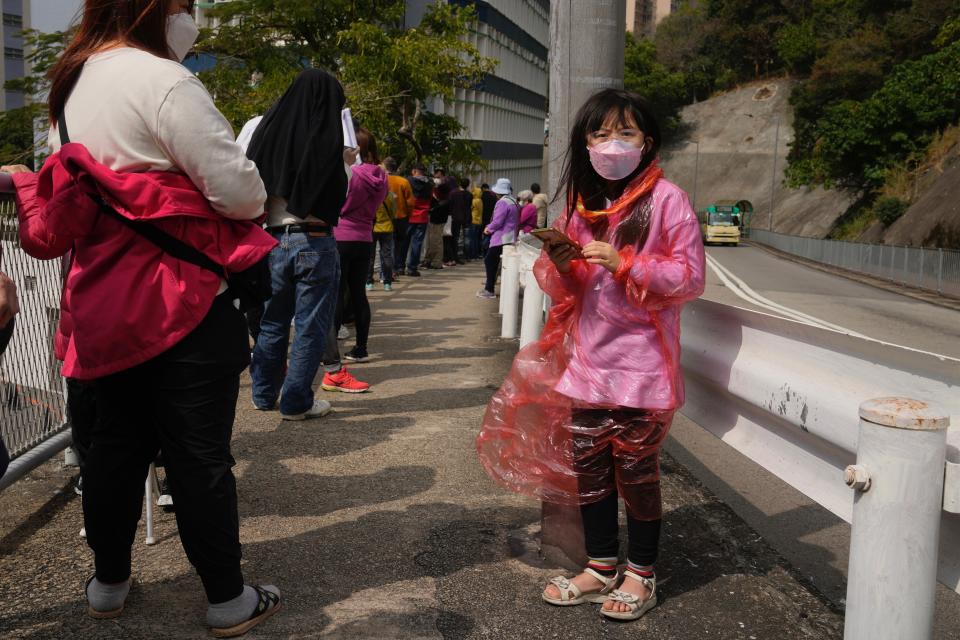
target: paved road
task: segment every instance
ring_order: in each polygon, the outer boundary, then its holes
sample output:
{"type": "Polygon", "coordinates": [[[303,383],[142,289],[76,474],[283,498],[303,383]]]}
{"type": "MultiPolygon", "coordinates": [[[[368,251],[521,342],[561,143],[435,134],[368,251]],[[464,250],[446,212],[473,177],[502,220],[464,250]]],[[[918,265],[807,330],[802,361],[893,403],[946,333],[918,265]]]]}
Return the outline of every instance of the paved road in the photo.
{"type": "Polygon", "coordinates": [[[960,358],[960,312],[926,303],[821,271],[779,257],[760,248],[747,245],[738,247],[709,247],[708,254],[714,266],[708,269],[706,299],[787,317],[791,314],[779,309],[777,305],[875,339],[883,341],[960,358]],[[738,292],[751,299],[746,300],[738,292]]]}
{"type": "MultiPolygon", "coordinates": [[[[798,264],[756,247],[708,247],[713,268],[708,269],[706,299],[786,317],[802,314],[883,341],[960,358],[960,312],[922,302],[798,264]]],[[[668,450],[700,480],[752,526],[835,604],[842,606],[845,596],[850,526],[699,427],[687,422],[678,422],[671,433],[668,450]]],[[[936,639],[960,639],[960,596],[941,586],[938,590],[936,639]]]]}

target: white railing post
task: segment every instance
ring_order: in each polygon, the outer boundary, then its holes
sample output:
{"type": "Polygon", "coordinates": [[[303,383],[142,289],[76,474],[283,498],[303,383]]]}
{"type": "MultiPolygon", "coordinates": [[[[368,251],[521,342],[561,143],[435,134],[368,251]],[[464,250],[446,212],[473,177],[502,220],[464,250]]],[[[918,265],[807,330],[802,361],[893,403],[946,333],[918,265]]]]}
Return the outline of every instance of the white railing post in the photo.
{"type": "Polygon", "coordinates": [[[531,342],[537,340],[542,329],[543,321],[544,293],[540,288],[532,268],[525,272],[525,282],[522,311],[520,338],[520,347],[522,348],[531,342]]]}
{"type": "Polygon", "coordinates": [[[882,398],[863,403],[860,407],[859,441],[856,465],[846,468],[845,480],[858,492],[854,501],[846,605],[844,640],[870,640],[895,639],[928,640],[932,637],[938,558],[939,536],[943,495],[946,442],[949,414],[920,401],[901,398],[882,398]]]}
{"type": "Polygon", "coordinates": [[[517,338],[517,333],[519,298],[519,257],[515,248],[511,246],[509,252],[505,246],[502,258],[503,264],[503,272],[500,291],[502,306],[502,327],[501,338],[517,338]]]}
{"type": "Polygon", "coordinates": [[[939,247],[938,251],[939,255],[938,265],[937,280],[937,290],[938,294],[942,294],[942,284],[943,262],[943,249],[939,247]]]}

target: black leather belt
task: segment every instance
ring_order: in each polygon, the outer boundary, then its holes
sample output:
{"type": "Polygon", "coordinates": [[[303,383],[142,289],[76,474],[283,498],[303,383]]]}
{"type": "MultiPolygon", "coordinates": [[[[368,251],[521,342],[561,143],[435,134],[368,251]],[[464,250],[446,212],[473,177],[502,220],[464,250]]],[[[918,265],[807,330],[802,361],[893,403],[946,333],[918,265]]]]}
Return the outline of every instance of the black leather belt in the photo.
{"type": "Polygon", "coordinates": [[[300,224],[292,224],[288,225],[280,225],[268,227],[267,230],[272,233],[286,231],[292,233],[307,233],[312,235],[322,237],[332,235],[332,228],[324,225],[300,224]]]}

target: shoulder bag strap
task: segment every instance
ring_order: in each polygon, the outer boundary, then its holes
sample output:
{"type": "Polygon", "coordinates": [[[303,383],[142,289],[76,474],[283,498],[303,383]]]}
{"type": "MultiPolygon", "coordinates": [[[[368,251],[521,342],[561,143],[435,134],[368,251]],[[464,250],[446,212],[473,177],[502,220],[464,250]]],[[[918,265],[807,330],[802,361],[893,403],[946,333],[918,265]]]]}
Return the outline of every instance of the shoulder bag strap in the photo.
{"type": "MultiPolygon", "coordinates": [[[[225,269],[202,252],[163,231],[154,225],[147,222],[139,222],[126,217],[115,210],[104,200],[100,194],[88,194],[99,205],[101,212],[109,216],[150,241],[172,257],[188,262],[212,272],[221,277],[226,277],[225,269]]],[[[61,145],[70,143],[69,135],[63,110],[57,117],[57,127],[61,145]]]]}

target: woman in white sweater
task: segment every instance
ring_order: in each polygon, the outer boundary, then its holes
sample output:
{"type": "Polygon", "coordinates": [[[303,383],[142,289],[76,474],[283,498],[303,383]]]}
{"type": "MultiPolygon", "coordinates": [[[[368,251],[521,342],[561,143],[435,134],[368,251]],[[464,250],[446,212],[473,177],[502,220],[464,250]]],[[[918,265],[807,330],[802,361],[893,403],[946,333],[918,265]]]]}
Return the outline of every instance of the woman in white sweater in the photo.
{"type": "MultiPolygon", "coordinates": [[[[240,374],[250,361],[245,324],[223,280],[209,310],[183,338],[147,360],[94,379],[99,414],[84,472],[83,493],[85,526],[97,569],[85,588],[91,617],[108,618],[120,616],[130,586],[131,547],[142,507],[144,483],[148,465],[161,449],[175,502],[179,532],[186,554],[201,578],[209,603],[206,620],[216,637],[232,637],[245,632],[281,608],[278,589],[243,584],[236,490],[230,444],[240,374]]],[[[64,141],[82,144],[95,162],[122,177],[150,172],[160,205],[169,193],[162,186],[186,176],[212,210],[213,224],[243,225],[263,214],[266,194],[257,169],[235,142],[232,129],[197,78],[180,64],[199,34],[191,15],[193,0],[86,0],[78,32],[53,70],[49,102],[53,121],[63,115],[63,131],[51,128],[50,147],[56,153],[64,141]]],[[[113,292],[147,308],[159,322],[176,316],[196,290],[195,271],[175,266],[165,271],[137,260],[156,247],[101,214],[93,233],[128,233],[128,250],[101,267],[100,284],[118,270],[141,267],[141,297],[134,290],[113,292]],[[160,299],[149,293],[168,275],[181,280],[182,299],[160,299]]],[[[75,247],[74,265],[95,259],[96,246],[86,239],[75,247]]],[[[151,327],[121,325],[128,332],[116,337],[119,342],[151,333],[151,327]]],[[[72,338],[79,346],[91,328],[76,324],[72,338]]],[[[190,238],[191,219],[184,219],[184,236],[190,238]]],[[[89,292],[67,291],[75,301],[89,292]]],[[[216,246],[198,248],[216,254],[216,246]]]]}

